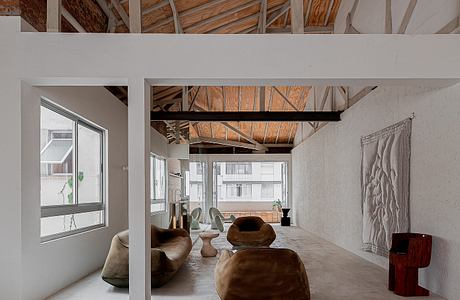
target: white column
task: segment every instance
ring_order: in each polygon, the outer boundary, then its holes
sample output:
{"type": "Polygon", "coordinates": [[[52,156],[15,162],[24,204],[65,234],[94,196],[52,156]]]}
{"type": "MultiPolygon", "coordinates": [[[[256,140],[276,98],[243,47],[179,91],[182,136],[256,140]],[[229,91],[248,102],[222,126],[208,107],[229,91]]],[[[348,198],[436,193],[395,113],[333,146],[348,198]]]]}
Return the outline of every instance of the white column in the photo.
{"type": "Polygon", "coordinates": [[[50,32],[60,32],[61,30],[61,14],[62,0],[47,0],[47,31],[50,32]]]}
{"type": "Polygon", "coordinates": [[[129,241],[130,245],[129,254],[129,298],[133,300],[147,299],[151,299],[151,286],[150,227],[150,166],[149,162],[150,146],[150,87],[143,78],[130,78],[128,85],[128,140],[129,144],[128,153],[129,175],[128,183],[129,221],[129,241]]]}

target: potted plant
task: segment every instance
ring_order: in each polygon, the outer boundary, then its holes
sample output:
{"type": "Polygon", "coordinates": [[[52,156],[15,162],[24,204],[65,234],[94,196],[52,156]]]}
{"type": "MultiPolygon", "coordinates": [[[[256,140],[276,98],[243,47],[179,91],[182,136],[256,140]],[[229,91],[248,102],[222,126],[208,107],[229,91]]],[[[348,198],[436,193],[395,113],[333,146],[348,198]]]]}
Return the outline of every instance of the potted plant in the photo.
{"type": "Polygon", "coordinates": [[[276,199],[278,200],[273,201],[272,208],[273,206],[273,210],[278,210],[276,211],[281,212],[282,208],[282,203],[280,199],[276,199]]]}

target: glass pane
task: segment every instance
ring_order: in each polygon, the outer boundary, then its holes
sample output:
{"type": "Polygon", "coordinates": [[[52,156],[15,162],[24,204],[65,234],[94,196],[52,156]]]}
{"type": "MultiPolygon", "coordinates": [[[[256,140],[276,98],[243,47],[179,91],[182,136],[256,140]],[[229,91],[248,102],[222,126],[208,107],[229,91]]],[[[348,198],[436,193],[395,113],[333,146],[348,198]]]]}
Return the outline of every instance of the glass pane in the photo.
{"type": "Polygon", "coordinates": [[[41,218],[41,237],[62,233],[95,225],[104,224],[103,211],[95,211],[93,212],[89,212],[69,215],[57,216],[45,218],[41,218]]]}
{"type": "Polygon", "coordinates": [[[161,212],[166,210],[166,203],[164,202],[160,203],[155,203],[151,204],[151,212],[161,212]]]}
{"type": "Polygon", "coordinates": [[[287,207],[287,162],[265,161],[255,161],[253,162],[215,162],[213,176],[213,199],[217,202],[217,206],[224,215],[234,214],[236,216],[256,215],[261,217],[267,222],[279,222],[278,203],[287,207]],[[217,171],[224,170],[223,173],[217,171]]]}
{"type": "Polygon", "coordinates": [[[78,203],[87,203],[102,202],[102,184],[101,159],[102,134],[99,132],[88,128],[79,124],[78,127],[78,171],[77,175],[78,187],[78,203]]]}
{"type": "Polygon", "coordinates": [[[73,168],[74,164],[73,151],[74,128],[75,122],[68,118],[49,109],[42,106],[40,118],[40,177],[41,181],[40,200],[42,206],[70,204],[75,204],[73,189],[73,168]]]}

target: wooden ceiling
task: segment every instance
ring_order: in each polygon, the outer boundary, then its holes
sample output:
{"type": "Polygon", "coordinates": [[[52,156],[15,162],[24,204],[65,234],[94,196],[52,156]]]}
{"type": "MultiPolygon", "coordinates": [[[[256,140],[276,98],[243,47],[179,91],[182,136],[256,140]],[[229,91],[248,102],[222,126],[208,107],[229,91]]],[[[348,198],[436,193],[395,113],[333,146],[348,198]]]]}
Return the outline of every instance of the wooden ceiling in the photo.
{"type": "MultiPolygon", "coordinates": [[[[290,32],[290,0],[266,0],[266,10],[263,4],[265,0],[142,0],[142,32],[149,33],[177,33],[194,34],[213,33],[226,34],[249,33],[277,33],[290,32]]],[[[340,4],[341,0],[304,0],[305,33],[325,33],[333,31],[333,26],[340,4]]],[[[113,5],[111,10],[117,20],[114,32],[128,32],[127,20],[129,8],[129,0],[121,0],[118,5],[113,5]]],[[[108,1],[114,4],[119,1],[108,1]]]]}
{"type": "MultiPolygon", "coordinates": [[[[278,144],[291,144],[297,128],[297,122],[236,122],[194,122],[189,125],[187,121],[180,125],[184,130],[182,137],[197,142],[221,144],[225,145],[225,141],[232,141],[241,143],[278,144]]],[[[187,95],[190,111],[261,111],[261,87],[206,86],[189,87],[187,95]]],[[[265,95],[262,99],[266,111],[303,111],[306,105],[309,87],[278,87],[266,86],[265,95]]],[[[181,110],[183,92],[181,87],[153,87],[153,111],[176,111],[181,110]]],[[[169,129],[168,137],[172,143],[175,139],[175,122],[168,123],[169,129]]],[[[239,145],[235,143],[229,143],[228,146],[239,145]]]]}
{"type": "MultiPolygon", "coordinates": [[[[211,33],[224,34],[291,33],[290,0],[142,0],[142,33],[206,34],[211,33]]],[[[266,146],[275,144],[286,146],[292,145],[298,123],[290,122],[212,122],[181,122],[152,122],[153,126],[168,137],[171,142],[187,140],[196,145],[215,144],[257,150],[267,150],[266,146]]],[[[213,86],[191,87],[169,86],[169,87],[153,87],[153,110],[176,111],[181,109],[183,95],[187,95],[187,101],[191,107],[190,110],[205,111],[260,111],[260,87],[227,87],[213,86]]],[[[304,33],[333,33],[334,23],[341,0],[304,0],[304,33]]],[[[265,111],[304,111],[310,87],[275,87],[265,86],[265,111]]],[[[108,31],[125,33],[129,32],[127,19],[129,10],[129,0],[109,0],[109,8],[112,15],[112,26],[108,26],[108,31]]],[[[111,89],[125,103],[127,94],[123,89],[111,89]]]]}

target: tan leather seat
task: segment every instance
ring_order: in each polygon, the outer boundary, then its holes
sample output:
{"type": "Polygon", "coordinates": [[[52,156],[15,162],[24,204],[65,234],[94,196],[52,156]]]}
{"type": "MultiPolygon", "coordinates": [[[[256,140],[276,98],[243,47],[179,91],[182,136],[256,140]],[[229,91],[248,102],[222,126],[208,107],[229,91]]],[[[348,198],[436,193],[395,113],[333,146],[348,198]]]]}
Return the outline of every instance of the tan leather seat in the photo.
{"type": "MultiPolygon", "coordinates": [[[[182,265],[190,252],[192,247],[192,242],[187,232],[182,229],[164,229],[151,225],[151,283],[152,287],[160,287],[172,278],[182,265]]],[[[102,271],[102,279],[107,282],[117,287],[123,288],[129,286],[129,232],[127,230],[114,235],[108,255],[102,271]]]]}
{"type": "Polygon", "coordinates": [[[240,217],[235,220],[228,230],[227,239],[233,246],[270,246],[272,242],[276,239],[276,234],[271,225],[263,221],[260,217],[254,216],[250,216],[246,217],[240,217]]]}
{"type": "Polygon", "coordinates": [[[215,269],[215,277],[216,289],[218,294],[222,300],[277,300],[284,299],[309,300],[310,296],[309,285],[307,275],[303,264],[299,257],[294,251],[287,249],[261,248],[250,248],[237,251],[235,254],[227,250],[223,250],[215,269]]]}

